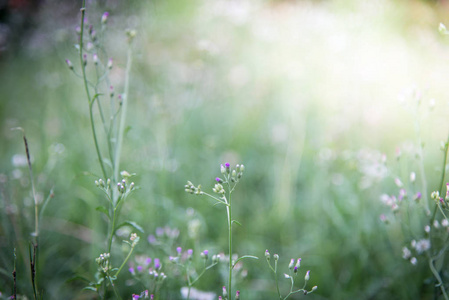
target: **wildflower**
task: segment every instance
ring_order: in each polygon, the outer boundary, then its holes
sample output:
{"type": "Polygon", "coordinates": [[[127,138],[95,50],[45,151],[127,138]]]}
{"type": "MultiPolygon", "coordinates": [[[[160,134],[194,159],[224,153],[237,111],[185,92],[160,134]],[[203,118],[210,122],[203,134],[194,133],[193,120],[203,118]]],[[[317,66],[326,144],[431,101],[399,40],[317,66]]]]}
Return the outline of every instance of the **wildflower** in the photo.
{"type": "Polygon", "coordinates": [[[93,61],[95,65],[98,65],[98,56],[95,52],[95,54],[93,54],[93,61]]]}
{"type": "Polygon", "coordinates": [[[225,163],[225,165],[226,173],[229,174],[230,172],[230,163],[225,163]]]}
{"type": "Polygon", "coordinates": [[[133,275],[135,275],[135,271],[133,267],[131,267],[127,270],[133,275]]]}
{"type": "Polygon", "coordinates": [[[449,225],[449,221],[447,219],[443,219],[441,222],[441,225],[444,227],[448,227],[449,225]]]}
{"type": "Polygon", "coordinates": [[[430,229],[431,229],[429,225],[426,225],[424,228],[424,229],[426,233],[430,233],[430,229]]]}
{"type": "Polygon", "coordinates": [[[240,291],[237,290],[236,293],[235,300],[239,300],[240,298],[240,291]]]}
{"type": "Polygon", "coordinates": [[[406,196],[406,190],[402,188],[403,189],[400,189],[398,198],[400,202],[403,198],[407,197],[406,196]]]}
{"type": "Polygon", "coordinates": [[[405,259],[409,259],[410,258],[412,253],[411,252],[407,247],[403,247],[402,251],[403,253],[402,257],[405,259]]]}
{"type": "Polygon", "coordinates": [[[417,264],[417,260],[416,257],[412,257],[410,260],[410,261],[412,265],[416,265],[417,264]]]}
{"type": "Polygon", "coordinates": [[[411,172],[410,176],[410,180],[412,183],[415,182],[416,178],[416,173],[415,172],[411,172]]]}
{"type": "Polygon", "coordinates": [[[160,260],[159,258],[155,258],[154,261],[154,266],[156,270],[160,269],[161,267],[160,260]]]}
{"type": "Polygon", "coordinates": [[[224,285],[222,289],[223,293],[222,291],[223,295],[224,296],[222,297],[227,298],[228,294],[227,293],[226,287],[224,285]]]}
{"type": "Polygon", "coordinates": [[[394,181],[397,186],[401,188],[403,185],[402,181],[398,178],[395,178],[394,181]]]}
{"type": "Polygon", "coordinates": [[[299,258],[298,257],[295,267],[299,268],[300,266],[301,260],[303,259],[299,258]]]}
{"type": "Polygon", "coordinates": [[[64,60],[66,61],[66,63],[70,70],[73,70],[74,69],[73,65],[69,59],[64,60]]]}
{"type": "Polygon", "coordinates": [[[414,197],[414,199],[417,203],[422,197],[422,194],[419,192],[418,191],[414,197]]]}
{"type": "Polygon", "coordinates": [[[216,181],[221,184],[222,182],[223,184],[223,180],[221,178],[218,177],[214,179],[216,180],[216,181]]]}
{"type": "Polygon", "coordinates": [[[191,259],[192,258],[193,250],[192,249],[188,249],[187,252],[188,258],[191,259]]]}
{"type": "Polygon", "coordinates": [[[305,277],[305,281],[308,281],[310,278],[310,274],[309,276],[310,271],[309,269],[306,273],[305,277]]]}
{"type": "Polygon", "coordinates": [[[132,297],[133,300],[141,298],[140,297],[140,296],[136,294],[133,294],[132,297]]]}
{"type": "Polygon", "coordinates": [[[429,239],[424,239],[420,240],[416,243],[415,248],[418,253],[419,254],[420,254],[430,249],[431,244],[429,239]]]}
{"type": "Polygon", "coordinates": [[[298,272],[298,268],[296,265],[293,270],[295,274],[298,272]]]}
{"type": "Polygon", "coordinates": [[[224,174],[226,173],[226,168],[222,165],[224,164],[221,164],[220,169],[221,173],[224,174]]]}
{"type": "Polygon", "coordinates": [[[106,24],[109,16],[109,12],[104,12],[101,18],[101,22],[102,24],[106,24]]]}
{"type": "Polygon", "coordinates": [[[270,254],[268,250],[268,248],[265,252],[265,257],[267,260],[268,262],[270,259],[270,254]]]}
{"type": "Polygon", "coordinates": [[[292,270],[295,264],[295,260],[292,258],[289,264],[288,268],[291,270],[292,270]]]}
{"type": "Polygon", "coordinates": [[[143,267],[139,265],[138,267],[137,265],[137,270],[139,273],[143,271],[143,267]]]}
{"type": "Polygon", "coordinates": [[[108,70],[109,69],[112,69],[113,65],[113,61],[112,58],[109,58],[107,65],[108,70]]]}
{"type": "Polygon", "coordinates": [[[206,260],[207,260],[209,251],[208,250],[204,250],[201,254],[201,258],[202,257],[206,260]]]}
{"type": "Polygon", "coordinates": [[[182,250],[182,248],[181,247],[177,247],[176,250],[179,256],[181,254],[182,250]]]}
{"type": "Polygon", "coordinates": [[[439,228],[440,226],[439,222],[437,221],[439,220],[434,220],[433,225],[435,228],[439,228]]]}
{"type": "Polygon", "coordinates": [[[274,254],[273,257],[275,261],[278,261],[279,259],[279,255],[278,254],[274,254]]]}
{"type": "Polygon", "coordinates": [[[154,235],[149,235],[148,238],[148,242],[151,244],[155,244],[157,241],[154,235]]]}

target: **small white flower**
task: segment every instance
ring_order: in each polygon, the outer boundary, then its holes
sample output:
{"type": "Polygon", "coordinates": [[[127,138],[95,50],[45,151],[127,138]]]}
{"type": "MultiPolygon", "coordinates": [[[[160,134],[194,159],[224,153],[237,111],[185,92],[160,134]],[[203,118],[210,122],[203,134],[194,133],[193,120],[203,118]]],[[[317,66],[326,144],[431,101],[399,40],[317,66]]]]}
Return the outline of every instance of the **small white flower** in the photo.
{"type": "Polygon", "coordinates": [[[427,224],[424,228],[425,232],[428,233],[430,232],[430,226],[428,225],[427,224]]]}
{"type": "Polygon", "coordinates": [[[398,178],[395,178],[394,180],[396,185],[399,187],[402,187],[403,185],[402,181],[398,178]]]}
{"type": "Polygon", "coordinates": [[[411,247],[414,248],[416,247],[416,240],[412,240],[411,243],[411,247]]]}
{"type": "Polygon", "coordinates": [[[448,227],[449,225],[449,221],[447,219],[443,219],[441,222],[441,225],[444,227],[448,227]]]}
{"type": "Polygon", "coordinates": [[[433,225],[435,228],[439,228],[440,226],[439,222],[437,221],[439,220],[435,220],[433,224],[433,225]]]}
{"type": "Polygon", "coordinates": [[[415,172],[411,172],[410,176],[410,180],[412,183],[415,182],[416,178],[416,173],[415,172]]]}
{"type": "Polygon", "coordinates": [[[291,276],[285,273],[284,272],[284,277],[288,279],[288,278],[292,277],[291,276]]]}
{"type": "Polygon", "coordinates": [[[416,265],[417,263],[417,259],[414,257],[413,256],[410,260],[410,261],[412,265],[416,265]]]}
{"type": "Polygon", "coordinates": [[[402,257],[405,259],[409,259],[410,258],[412,253],[411,252],[407,247],[403,247],[402,251],[403,253],[402,257]]]}
{"type": "Polygon", "coordinates": [[[417,242],[415,248],[418,253],[419,254],[420,254],[430,249],[431,244],[429,239],[422,239],[417,242]]]}

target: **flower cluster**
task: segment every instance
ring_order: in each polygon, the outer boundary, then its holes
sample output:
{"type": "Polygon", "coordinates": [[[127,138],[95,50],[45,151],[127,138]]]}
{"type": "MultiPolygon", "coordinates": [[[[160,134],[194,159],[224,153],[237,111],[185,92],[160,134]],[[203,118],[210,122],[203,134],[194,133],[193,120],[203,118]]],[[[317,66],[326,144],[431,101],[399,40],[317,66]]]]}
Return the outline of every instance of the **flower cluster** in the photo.
{"type": "Polygon", "coordinates": [[[279,255],[274,253],[273,257],[274,261],[274,266],[270,263],[271,255],[267,249],[265,252],[265,257],[269,267],[274,274],[276,283],[276,288],[280,299],[287,299],[290,295],[301,292],[305,295],[309,294],[317,290],[318,286],[313,286],[311,290],[306,289],[307,284],[310,279],[310,270],[307,271],[304,277],[304,284],[302,289],[294,290],[295,279],[298,274],[299,269],[301,265],[301,258],[296,259],[296,260],[292,258],[288,266],[289,272],[284,274],[284,278],[290,279],[291,285],[290,292],[284,297],[282,297],[279,288],[277,275],[278,267],[279,255]]]}

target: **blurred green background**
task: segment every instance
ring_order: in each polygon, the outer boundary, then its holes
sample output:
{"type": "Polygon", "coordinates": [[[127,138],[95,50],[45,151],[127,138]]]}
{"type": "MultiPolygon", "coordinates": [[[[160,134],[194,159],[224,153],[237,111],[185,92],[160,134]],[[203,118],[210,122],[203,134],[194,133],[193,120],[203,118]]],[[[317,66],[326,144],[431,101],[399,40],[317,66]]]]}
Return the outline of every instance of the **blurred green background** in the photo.
{"type": "MultiPolygon", "coordinates": [[[[234,216],[244,226],[235,228],[235,253],[257,255],[263,259],[244,262],[249,274],[236,285],[245,299],[276,299],[274,281],[263,258],[265,249],[280,255],[281,273],[286,272],[290,258],[302,257],[302,271],[311,270],[310,287],[318,285],[318,290],[309,299],[435,299],[431,274],[424,259],[414,266],[402,259],[401,248],[408,242],[391,212],[379,200],[381,193],[397,193],[392,178],[399,177],[405,182],[412,171],[416,171],[419,183],[423,175],[418,168],[419,144],[423,144],[428,192],[437,189],[441,168],[440,140],[447,138],[449,113],[447,79],[449,68],[449,39],[438,33],[438,23],[449,21],[449,3],[445,1],[199,1],[88,1],[87,15],[91,24],[98,24],[103,11],[110,11],[107,48],[114,61],[111,79],[116,91],[121,92],[126,58],[126,28],[135,28],[138,33],[133,46],[133,61],[122,169],[138,174],[134,180],[140,188],[124,206],[123,220],[136,221],[146,232],[136,251],[141,254],[163,257],[161,252],[145,240],[159,227],[179,228],[180,234],[173,246],[208,248],[212,253],[227,252],[227,228],[225,210],[208,200],[186,194],[183,187],[187,179],[209,190],[222,162],[245,163],[246,172],[234,195],[234,216]],[[188,234],[194,223],[200,224],[198,235],[188,234]],[[383,212],[391,221],[388,226],[378,219],[383,212]]],[[[18,293],[32,296],[28,266],[28,245],[34,224],[34,211],[21,134],[10,129],[19,126],[25,129],[30,148],[39,199],[45,199],[52,188],[55,192],[41,224],[40,259],[41,285],[46,299],[92,299],[94,294],[81,291],[82,281],[67,281],[76,274],[90,275],[96,269],[94,258],[105,251],[106,222],[95,208],[105,201],[94,183],[100,173],[89,125],[88,108],[81,80],[68,70],[64,60],[68,58],[78,67],[75,28],[79,23],[80,1],[44,1],[36,8],[26,7],[27,1],[7,1],[2,11],[0,66],[0,292],[7,297],[12,290],[13,248],[17,247],[18,293]]],[[[224,280],[215,269],[196,288],[219,293],[224,280]]],[[[163,293],[166,299],[180,299],[178,279],[169,277],[163,293]]],[[[126,278],[118,282],[125,300],[140,291],[126,278]]],[[[416,205],[416,223],[420,227],[424,215],[422,206],[416,205]]],[[[287,291],[288,283],[281,280],[281,289],[287,291]]]]}

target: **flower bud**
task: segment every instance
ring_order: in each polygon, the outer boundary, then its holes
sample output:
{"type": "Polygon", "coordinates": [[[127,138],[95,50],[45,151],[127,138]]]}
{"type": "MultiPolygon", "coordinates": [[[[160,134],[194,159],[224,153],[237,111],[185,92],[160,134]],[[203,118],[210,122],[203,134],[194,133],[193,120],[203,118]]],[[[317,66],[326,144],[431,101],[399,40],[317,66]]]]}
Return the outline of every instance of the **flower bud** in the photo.
{"type": "Polygon", "coordinates": [[[236,293],[235,300],[240,300],[240,291],[237,290],[236,293]]]}
{"type": "Polygon", "coordinates": [[[98,65],[98,55],[97,54],[93,54],[93,61],[95,65],[98,65]]]}
{"type": "Polygon", "coordinates": [[[64,60],[66,61],[66,63],[70,70],[73,70],[74,69],[73,65],[69,59],[64,60]]]}
{"type": "Polygon", "coordinates": [[[410,176],[410,180],[412,183],[415,182],[416,178],[416,173],[415,172],[411,172],[410,176]]]}
{"type": "Polygon", "coordinates": [[[240,172],[242,172],[243,173],[245,169],[245,167],[242,163],[242,165],[240,165],[240,172]]]}
{"type": "Polygon", "coordinates": [[[310,271],[309,269],[306,273],[305,277],[305,281],[308,281],[310,278],[310,274],[309,276],[310,271]]]}
{"type": "Polygon", "coordinates": [[[101,22],[102,24],[106,24],[108,19],[109,13],[110,12],[104,12],[101,18],[101,22]]]}
{"type": "Polygon", "coordinates": [[[113,61],[112,58],[109,58],[107,65],[108,70],[109,69],[112,69],[113,65],[113,61]]]}
{"type": "Polygon", "coordinates": [[[224,166],[222,165],[224,164],[221,164],[220,169],[221,173],[224,174],[226,173],[226,170],[224,166]]]}
{"type": "Polygon", "coordinates": [[[230,163],[225,163],[225,165],[226,173],[229,174],[230,172],[230,163]]]}
{"type": "Polygon", "coordinates": [[[223,289],[222,295],[223,293],[223,298],[225,298],[226,299],[228,295],[227,292],[226,288],[224,285],[223,287],[222,291],[223,289]]]}
{"type": "Polygon", "coordinates": [[[313,292],[317,290],[317,286],[313,286],[312,290],[309,292],[313,292]]]}
{"type": "Polygon", "coordinates": [[[288,268],[291,270],[293,269],[295,264],[295,260],[293,259],[292,258],[289,264],[288,268]]]}
{"type": "Polygon", "coordinates": [[[278,254],[274,254],[273,256],[275,261],[278,261],[279,259],[279,255],[278,254]]]}
{"type": "Polygon", "coordinates": [[[268,248],[265,252],[265,257],[267,260],[268,262],[270,259],[270,254],[268,250],[268,248]]]}

